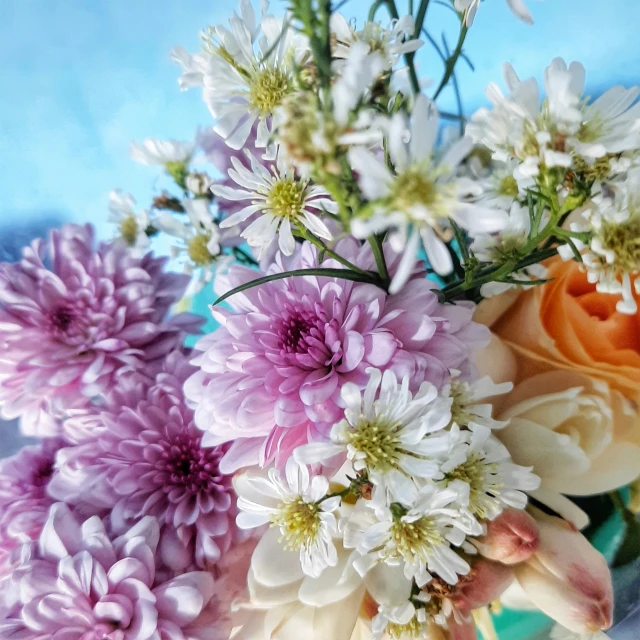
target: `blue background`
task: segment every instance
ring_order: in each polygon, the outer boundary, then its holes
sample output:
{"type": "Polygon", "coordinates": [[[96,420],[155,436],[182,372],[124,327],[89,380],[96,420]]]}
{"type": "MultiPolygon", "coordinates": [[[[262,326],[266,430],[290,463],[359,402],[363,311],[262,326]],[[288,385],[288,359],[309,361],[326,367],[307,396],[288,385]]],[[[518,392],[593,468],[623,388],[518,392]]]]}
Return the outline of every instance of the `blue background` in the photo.
{"type": "MultiPolygon", "coordinates": [[[[156,169],[133,164],[128,157],[129,142],[147,137],[191,139],[197,126],[212,122],[198,90],[181,93],[177,85],[178,69],[167,60],[171,48],[178,44],[193,52],[199,48],[199,31],[208,24],[224,21],[235,8],[235,3],[211,0],[0,0],[0,253],[0,260],[10,259],[21,245],[49,225],[65,220],[92,221],[106,237],[109,233],[106,208],[108,192],[117,186],[134,194],[141,205],[147,206],[157,177],[156,169]]],[[[485,0],[464,48],[476,67],[474,73],[462,63],[459,74],[465,110],[468,114],[485,102],[483,91],[489,81],[501,81],[501,63],[508,59],[522,76],[540,77],[544,68],[554,56],[580,60],[586,66],[588,93],[594,97],[613,84],[640,85],[640,0],[526,0],[536,22],[533,28],[519,22],[509,11],[504,0],[485,0]]],[[[456,17],[432,0],[426,25],[437,40],[445,30],[454,48],[456,17]]],[[[439,80],[442,67],[428,43],[418,55],[420,75],[439,80]]],[[[0,456],[8,454],[19,444],[6,424],[0,433],[0,456]]],[[[627,621],[613,637],[635,639],[640,636],[638,619],[627,621]]],[[[370,3],[362,0],[350,0],[341,11],[363,18],[370,3]]],[[[442,109],[452,110],[456,107],[451,90],[444,91],[439,102],[442,109]]],[[[625,590],[638,593],[638,567],[633,568],[625,590]]],[[[273,3],[282,12],[285,3],[273,3]]]]}

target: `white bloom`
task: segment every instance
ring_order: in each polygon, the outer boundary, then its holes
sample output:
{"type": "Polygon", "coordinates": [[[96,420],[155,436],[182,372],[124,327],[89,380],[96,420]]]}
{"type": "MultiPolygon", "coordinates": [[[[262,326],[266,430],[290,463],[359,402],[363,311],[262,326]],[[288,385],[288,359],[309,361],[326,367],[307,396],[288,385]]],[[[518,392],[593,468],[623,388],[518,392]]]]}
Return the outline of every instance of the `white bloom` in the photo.
{"type": "Polygon", "coordinates": [[[459,506],[460,495],[457,488],[439,488],[432,485],[424,485],[413,502],[403,504],[395,502],[388,506],[379,499],[381,492],[376,493],[371,501],[360,500],[344,526],[344,547],[355,549],[354,567],[362,576],[379,563],[402,567],[405,578],[414,579],[419,587],[428,583],[434,573],[451,585],[458,583],[458,575],[466,575],[470,569],[468,564],[450,545],[460,546],[465,543],[466,535],[480,535],[482,528],[469,512],[459,506]]]}
{"type": "Polygon", "coordinates": [[[289,26],[290,16],[280,18],[264,15],[259,23],[249,0],[242,0],[240,16],[234,15],[230,22],[230,31],[220,25],[210,30],[208,63],[204,76],[204,100],[216,120],[214,130],[223,137],[231,148],[238,149],[243,147],[255,123],[258,122],[256,147],[267,147],[271,133],[269,120],[286,97],[295,92],[296,68],[302,65],[309,53],[307,40],[289,26]]]}
{"type": "Polygon", "coordinates": [[[182,259],[186,273],[196,274],[188,293],[194,293],[201,289],[203,285],[211,281],[213,274],[212,267],[217,258],[221,255],[221,232],[211,213],[209,200],[205,198],[186,199],[181,202],[189,220],[188,224],[181,222],[169,213],[164,213],[157,217],[153,224],[160,230],[177,238],[180,242],[172,251],[173,257],[182,259]]]}
{"type": "Polygon", "coordinates": [[[268,523],[280,529],[285,549],[299,551],[302,570],[311,577],[317,577],[328,567],[337,566],[338,559],[333,537],[338,535],[337,522],[334,512],[340,505],[341,497],[326,498],[329,488],[329,481],[323,476],[310,477],[307,467],[290,458],[285,466],[285,477],[276,469],[269,469],[268,474],[247,471],[242,482],[236,482],[239,513],[237,517],[237,525],[243,529],[259,527],[268,523]]]}
{"type": "Polygon", "coordinates": [[[471,383],[465,382],[459,378],[458,373],[454,371],[450,382],[442,388],[440,392],[442,397],[451,398],[451,420],[461,428],[471,428],[478,425],[490,429],[500,429],[507,425],[508,421],[499,421],[492,418],[492,404],[480,401],[507,393],[513,388],[513,384],[509,382],[494,384],[490,377],[485,376],[471,383]]]}
{"type": "Polygon", "coordinates": [[[169,56],[171,60],[179,65],[183,68],[183,73],[178,81],[181,90],[185,90],[193,87],[202,86],[204,83],[204,75],[208,61],[208,55],[204,54],[199,54],[191,55],[182,47],[177,46],[171,52],[169,56]]]}
{"type": "Polygon", "coordinates": [[[373,212],[369,218],[356,218],[352,224],[352,232],[361,239],[390,228],[389,242],[393,249],[404,254],[390,288],[390,292],[396,292],[403,286],[415,264],[421,238],[430,262],[436,272],[442,275],[450,273],[453,267],[452,259],[443,239],[450,239],[451,234],[446,221],[451,218],[464,228],[476,233],[498,231],[504,223],[506,216],[502,211],[486,209],[473,203],[463,201],[462,196],[478,190],[477,184],[470,180],[455,177],[455,169],[471,148],[471,139],[463,138],[454,144],[437,163],[432,156],[438,130],[437,114],[433,105],[422,95],[416,99],[410,122],[400,113],[392,117],[388,133],[388,151],[395,170],[395,174],[386,166],[384,159],[361,147],[351,148],[349,154],[352,168],[360,175],[361,188],[366,198],[371,201],[373,212]]]}
{"type": "Polygon", "coordinates": [[[486,145],[494,154],[494,158],[504,161],[513,156],[525,164],[524,174],[531,176],[537,175],[540,166],[572,167],[577,157],[585,168],[607,155],[640,148],[640,103],[633,105],[640,92],[640,88],[625,89],[619,86],[610,89],[591,104],[583,96],[585,85],[585,69],[580,63],[574,62],[568,67],[562,59],[556,57],[545,70],[544,85],[547,97],[541,102],[537,83],[534,79],[520,80],[512,67],[506,62],[503,68],[505,80],[510,93],[505,97],[495,83],[488,86],[487,93],[494,106],[492,110],[480,109],[473,117],[466,131],[476,142],[486,145]]]}
{"type": "Polygon", "coordinates": [[[412,17],[408,15],[393,21],[386,28],[376,22],[366,22],[361,30],[354,29],[340,13],[332,13],[331,18],[331,29],[336,42],[332,52],[334,57],[339,60],[348,58],[353,47],[359,43],[366,46],[367,53],[377,53],[383,61],[383,70],[390,70],[404,54],[417,51],[424,44],[422,40],[413,37],[415,33],[415,23],[412,17]]]}
{"type": "Polygon", "coordinates": [[[394,373],[388,369],[383,375],[378,369],[369,369],[370,378],[363,393],[354,383],[344,383],[340,394],[345,405],[345,419],[331,427],[331,443],[314,443],[297,448],[294,455],[299,461],[318,462],[345,453],[357,472],[366,472],[373,483],[390,492],[394,499],[410,501],[416,497],[419,483],[427,479],[442,478],[437,457],[449,449],[449,433],[443,430],[451,420],[448,404],[438,400],[436,387],[424,381],[415,397],[409,390],[408,376],[399,384],[394,373]]]}
{"type": "MultiPolygon", "coordinates": [[[[471,27],[477,11],[482,0],[454,0],[454,7],[457,11],[462,12],[466,11],[465,22],[467,27],[471,27]]],[[[519,19],[528,24],[533,24],[533,18],[522,0],[507,0],[507,4],[511,10],[519,19]]]]}
{"type": "Polygon", "coordinates": [[[500,209],[509,210],[515,201],[524,200],[526,193],[526,189],[535,186],[534,180],[529,177],[522,176],[518,169],[518,162],[512,159],[504,163],[493,163],[491,169],[487,175],[475,177],[482,190],[479,196],[474,197],[473,201],[480,205],[500,209]]]}
{"type": "Polygon", "coordinates": [[[147,165],[155,165],[164,166],[168,170],[177,165],[187,165],[194,151],[194,144],[172,140],[163,140],[148,138],[141,143],[133,142],[131,146],[131,156],[133,160],[139,163],[147,165]]]}
{"type": "Polygon", "coordinates": [[[270,170],[260,163],[251,153],[247,152],[251,168],[246,168],[235,158],[230,158],[234,168],[229,170],[229,177],[241,188],[235,188],[214,184],[210,190],[218,197],[233,201],[246,201],[246,206],[224,219],[221,224],[221,228],[228,228],[238,224],[257,214],[257,218],[241,232],[241,236],[245,238],[250,246],[258,248],[260,258],[278,234],[279,239],[279,249],[286,255],[291,255],[295,248],[294,231],[306,229],[316,236],[325,240],[331,240],[332,236],[328,228],[312,210],[336,213],[337,207],[322,187],[310,184],[309,180],[296,177],[294,170],[287,166],[281,154],[278,154],[276,164],[270,170]]]}
{"type": "Polygon", "coordinates": [[[430,637],[425,608],[417,608],[411,601],[407,601],[401,605],[392,607],[381,605],[371,623],[371,640],[381,640],[390,636],[395,640],[411,640],[430,637]]]}
{"type": "MultiPolygon", "coordinates": [[[[510,259],[514,252],[521,249],[528,242],[531,225],[531,220],[528,207],[521,206],[518,202],[514,202],[510,209],[505,227],[496,234],[479,234],[474,236],[470,248],[478,260],[487,263],[500,264],[510,259]]],[[[482,296],[486,298],[500,294],[507,290],[517,286],[526,286],[530,280],[538,280],[546,278],[546,268],[540,264],[534,264],[523,269],[509,274],[509,278],[522,283],[522,285],[518,285],[513,282],[490,282],[482,285],[480,291],[482,296]]],[[[539,225],[542,229],[549,218],[544,215],[539,225]]]]}
{"type": "Polygon", "coordinates": [[[615,186],[613,197],[594,197],[595,207],[587,209],[583,215],[588,223],[588,227],[576,226],[571,229],[587,229],[593,233],[589,249],[583,256],[589,281],[597,283],[596,287],[599,292],[621,295],[622,299],[617,304],[617,310],[622,313],[633,315],[638,311],[636,296],[640,294],[640,168],[630,171],[625,182],[615,186]]]}
{"type": "Polygon", "coordinates": [[[443,484],[450,488],[455,488],[461,496],[462,504],[475,516],[482,520],[493,519],[507,506],[522,510],[526,506],[527,498],[524,492],[538,489],[541,479],[531,472],[532,467],[523,467],[513,463],[506,447],[491,434],[491,429],[478,425],[471,426],[469,430],[461,430],[455,425],[451,428],[454,444],[442,466],[445,477],[443,484]]]}
{"type": "Polygon", "coordinates": [[[146,232],[150,225],[150,218],[147,211],[136,211],[135,199],[129,194],[115,189],[109,195],[109,222],[116,224],[118,229],[118,237],[130,247],[136,254],[141,255],[146,251],[149,245],[149,238],[146,232]]]}

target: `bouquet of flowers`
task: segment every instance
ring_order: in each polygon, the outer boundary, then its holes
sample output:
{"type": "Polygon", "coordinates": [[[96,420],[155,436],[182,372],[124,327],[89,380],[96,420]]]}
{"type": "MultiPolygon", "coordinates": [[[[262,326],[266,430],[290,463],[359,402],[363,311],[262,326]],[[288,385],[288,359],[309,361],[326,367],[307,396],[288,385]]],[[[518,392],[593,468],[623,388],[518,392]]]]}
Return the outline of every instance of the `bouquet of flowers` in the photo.
{"type": "MultiPolygon", "coordinates": [[[[375,0],[366,23],[349,21],[330,0],[292,0],[283,18],[243,0],[227,24],[204,29],[200,53],[176,48],[171,57],[182,66],[180,88],[200,87],[214,121],[190,143],[149,139],[132,147],[134,161],[160,166],[174,184],[142,211],[128,194],[114,190],[108,206],[118,237],[97,244],[92,226],[64,225],[24,248],[20,261],[0,264],[0,413],[6,419],[19,418],[22,433],[40,440],[0,464],[0,638],[20,640],[464,640],[497,638],[492,617],[504,606],[538,608],[556,621],[553,639],[601,638],[614,619],[610,566],[586,536],[614,510],[623,518],[622,544],[610,560],[621,566],[640,556],[635,482],[640,473],[640,109],[639,88],[614,87],[595,100],[584,96],[585,69],[557,58],[545,69],[543,90],[504,65],[505,91],[492,84],[487,93],[491,103],[466,121],[462,113],[439,113],[435,103],[445,86],[458,90],[455,70],[480,1],[452,0],[459,35],[455,47],[439,46],[426,28],[429,0],[411,0],[404,14],[393,0],[375,0]],[[420,75],[415,54],[425,44],[442,59],[444,75],[431,85],[420,75]],[[152,237],[170,238],[173,262],[148,251],[152,237]],[[205,315],[191,312],[204,299],[205,315]]],[[[532,20],[521,0],[507,0],[520,19],[532,20]]]]}

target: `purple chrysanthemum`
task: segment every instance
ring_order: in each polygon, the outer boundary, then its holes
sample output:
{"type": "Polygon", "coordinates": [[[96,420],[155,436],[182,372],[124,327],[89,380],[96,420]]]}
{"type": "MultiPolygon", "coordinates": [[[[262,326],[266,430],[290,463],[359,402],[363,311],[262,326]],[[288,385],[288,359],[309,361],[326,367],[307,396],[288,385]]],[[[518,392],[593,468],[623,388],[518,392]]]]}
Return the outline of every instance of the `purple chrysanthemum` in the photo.
{"type": "Polygon", "coordinates": [[[115,529],[124,530],[140,517],[151,515],[157,519],[161,528],[159,551],[165,565],[177,571],[195,565],[202,568],[211,568],[229,547],[237,531],[235,525],[236,506],[230,477],[220,473],[219,465],[224,452],[222,447],[206,448],[202,446],[202,432],[194,425],[193,412],[185,403],[182,387],[185,380],[194,370],[183,353],[176,351],[168,356],[162,369],[150,385],[135,374],[123,380],[104,408],[90,410],[68,420],[67,433],[75,445],[61,450],[58,455],[56,473],[49,486],[50,493],[56,498],[86,510],[93,507],[95,513],[102,509],[111,509],[111,519],[115,529]]]}
{"type": "Polygon", "coordinates": [[[94,249],[94,232],[91,226],[66,225],[50,233],[48,241],[37,240],[24,249],[21,261],[14,264],[0,264],[0,414],[6,418],[22,417],[22,430],[29,435],[57,435],[57,423],[53,418],[70,409],[86,405],[90,398],[114,386],[116,379],[125,371],[139,369],[162,359],[179,342],[183,330],[194,330],[195,316],[183,313],[166,322],[169,307],[181,297],[189,279],[185,276],[162,272],[166,260],[155,258],[150,254],[138,259],[119,243],[103,243],[94,249]]]}
{"type": "Polygon", "coordinates": [[[0,637],[7,640],[178,640],[209,640],[215,636],[208,610],[212,605],[215,588],[213,575],[202,571],[190,572],[166,581],[157,580],[156,551],[158,543],[158,525],[153,517],[144,518],[119,538],[109,534],[100,518],[95,516],[81,523],[62,502],[52,506],[38,542],[24,547],[19,562],[5,582],[4,617],[0,624],[0,637]]]}
{"type": "MultiPolygon", "coordinates": [[[[317,276],[282,279],[239,293],[228,299],[233,311],[215,307],[212,313],[222,327],[198,341],[194,363],[200,370],[185,383],[186,396],[196,407],[196,424],[207,433],[206,443],[219,444],[234,440],[223,462],[223,469],[229,472],[247,464],[265,464],[275,459],[279,465],[298,444],[326,437],[329,427],[343,416],[339,390],[347,380],[364,387],[368,379],[367,368],[392,369],[400,379],[407,375],[414,391],[426,380],[440,387],[448,378],[451,368],[467,374],[471,367],[469,353],[488,342],[488,330],[472,322],[472,304],[444,305],[438,302],[433,283],[424,279],[424,272],[417,271],[400,293],[391,296],[373,285],[317,276]]],[[[289,260],[278,255],[270,273],[318,266],[316,250],[305,242],[289,260]]],[[[375,268],[370,250],[351,241],[342,241],[336,251],[363,269],[375,268]]],[[[217,280],[216,289],[220,294],[257,277],[256,271],[236,266],[217,280]]],[[[324,260],[322,267],[341,267],[333,260],[324,260]]],[[[398,260],[389,255],[392,271],[398,260]]]]}
{"type": "Polygon", "coordinates": [[[38,539],[50,507],[54,501],[47,493],[47,487],[53,473],[55,453],[64,444],[59,439],[48,439],[37,445],[24,447],[17,454],[0,462],[0,573],[4,573],[11,555],[15,548],[27,542],[38,539]]]}

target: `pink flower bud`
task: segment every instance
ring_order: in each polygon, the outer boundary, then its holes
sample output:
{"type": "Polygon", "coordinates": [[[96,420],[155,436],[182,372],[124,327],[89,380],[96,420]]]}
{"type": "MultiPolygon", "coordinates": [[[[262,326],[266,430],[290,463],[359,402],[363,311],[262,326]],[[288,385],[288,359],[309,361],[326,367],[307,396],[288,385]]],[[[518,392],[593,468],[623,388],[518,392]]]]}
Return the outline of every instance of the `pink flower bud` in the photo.
{"type": "Polygon", "coordinates": [[[534,514],[540,531],[540,547],[533,557],[525,563],[515,566],[514,571],[518,582],[534,604],[564,627],[577,633],[588,633],[608,628],[612,624],[613,602],[613,591],[610,571],[604,558],[573,525],[559,518],[546,515],[536,510],[534,514]]]}
{"type": "Polygon", "coordinates": [[[505,564],[515,564],[526,561],[537,551],[540,542],[538,527],[534,518],[524,511],[513,509],[507,509],[494,520],[487,522],[487,534],[483,537],[478,539],[475,544],[481,554],[487,558],[505,564]]]}
{"type": "Polygon", "coordinates": [[[511,567],[484,559],[480,559],[473,565],[469,574],[461,579],[453,599],[454,604],[462,611],[470,611],[487,605],[497,599],[504,592],[514,579],[513,571],[511,567]]]}

